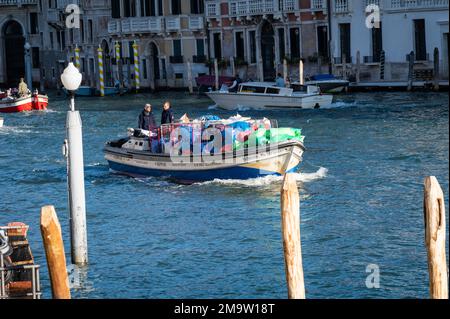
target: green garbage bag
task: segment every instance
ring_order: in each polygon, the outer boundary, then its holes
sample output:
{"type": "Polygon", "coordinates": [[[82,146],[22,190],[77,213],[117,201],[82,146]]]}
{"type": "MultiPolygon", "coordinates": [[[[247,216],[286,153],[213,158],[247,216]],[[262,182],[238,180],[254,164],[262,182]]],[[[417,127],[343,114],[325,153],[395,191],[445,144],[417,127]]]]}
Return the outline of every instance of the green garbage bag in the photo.
{"type": "Polygon", "coordinates": [[[272,143],[278,143],[290,140],[297,140],[301,142],[304,142],[304,137],[301,133],[301,129],[289,128],[273,128],[268,130],[266,129],[260,128],[249,136],[248,140],[244,143],[236,141],[233,146],[234,150],[238,150],[245,146],[246,147],[251,147],[257,145],[264,145],[272,143]]]}

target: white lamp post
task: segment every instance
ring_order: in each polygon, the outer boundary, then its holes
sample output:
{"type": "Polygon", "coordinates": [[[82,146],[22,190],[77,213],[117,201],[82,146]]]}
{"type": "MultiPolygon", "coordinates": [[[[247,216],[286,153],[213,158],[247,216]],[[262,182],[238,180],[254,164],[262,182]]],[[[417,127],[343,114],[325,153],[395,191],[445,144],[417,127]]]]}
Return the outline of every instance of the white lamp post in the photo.
{"type": "Polygon", "coordinates": [[[79,265],[84,265],[88,263],[87,246],[87,236],[86,215],[84,177],[83,145],[82,142],[82,124],[79,112],[75,111],[74,96],[82,81],[82,75],[71,62],[61,76],[62,83],[70,95],[70,109],[67,114],[66,128],[67,136],[65,143],[65,156],[67,157],[68,187],[70,216],[71,238],[71,249],[72,263],[79,265]]]}
{"type": "Polygon", "coordinates": [[[30,49],[31,51],[31,46],[27,41],[24,46],[25,52],[25,62],[26,74],[25,78],[29,89],[32,91],[32,73],[31,58],[31,54],[30,49]]]}

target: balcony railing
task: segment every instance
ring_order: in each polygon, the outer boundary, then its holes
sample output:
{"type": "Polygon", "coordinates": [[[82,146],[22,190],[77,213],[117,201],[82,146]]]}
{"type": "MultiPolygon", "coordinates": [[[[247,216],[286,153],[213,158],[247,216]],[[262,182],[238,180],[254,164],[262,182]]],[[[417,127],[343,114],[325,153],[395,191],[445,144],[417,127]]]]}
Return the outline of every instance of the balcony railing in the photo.
{"type": "Polygon", "coordinates": [[[180,17],[178,16],[172,16],[166,18],[166,30],[169,31],[179,31],[181,27],[180,17]]]}
{"type": "Polygon", "coordinates": [[[365,4],[364,11],[366,7],[370,5],[375,5],[381,8],[383,3],[383,1],[381,0],[365,0],[365,4]]]}
{"type": "Polygon", "coordinates": [[[220,15],[220,4],[216,2],[208,2],[208,0],[205,4],[205,10],[206,16],[211,17],[215,17],[220,15]]]}
{"type": "Polygon", "coordinates": [[[390,0],[389,3],[389,8],[392,9],[425,9],[442,8],[446,8],[448,11],[449,4],[449,0],[390,0]]]}
{"type": "Polygon", "coordinates": [[[189,29],[192,30],[200,30],[204,28],[204,20],[202,16],[190,16],[189,19],[189,29]]]}
{"type": "Polygon", "coordinates": [[[327,1],[325,0],[311,0],[311,9],[314,10],[323,10],[327,9],[327,1]]]}
{"type": "Polygon", "coordinates": [[[270,14],[277,13],[285,11],[285,12],[294,11],[298,10],[298,1],[294,0],[284,0],[280,1],[268,0],[242,0],[238,1],[229,1],[229,16],[246,16],[257,15],[270,14]]]}
{"type": "Polygon", "coordinates": [[[347,0],[335,0],[335,13],[345,13],[349,12],[349,1],[347,0]]]}
{"type": "Polygon", "coordinates": [[[125,33],[132,33],[136,32],[145,33],[159,33],[163,31],[163,17],[146,17],[144,18],[126,18],[119,20],[113,20],[108,23],[108,33],[112,34],[125,33]]]}
{"type": "Polygon", "coordinates": [[[0,0],[0,6],[6,6],[10,5],[12,6],[31,5],[36,5],[38,2],[38,0],[0,0]]]}

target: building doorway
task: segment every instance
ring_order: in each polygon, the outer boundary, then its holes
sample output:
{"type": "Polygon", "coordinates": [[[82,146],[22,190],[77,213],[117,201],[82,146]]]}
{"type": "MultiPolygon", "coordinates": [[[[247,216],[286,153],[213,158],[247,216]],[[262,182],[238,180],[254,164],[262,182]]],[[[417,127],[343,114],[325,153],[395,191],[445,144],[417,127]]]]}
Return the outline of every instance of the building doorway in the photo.
{"type": "Polygon", "coordinates": [[[7,86],[17,86],[21,77],[25,77],[25,67],[24,48],[25,40],[22,27],[17,21],[12,20],[7,22],[4,26],[2,31],[4,36],[5,50],[6,82],[7,86]]]}
{"type": "Polygon", "coordinates": [[[274,80],[276,75],[275,64],[275,47],[274,30],[272,26],[269,22],[265,22],[261,29],[261,52],[263,67],[263,75],[265,81],[270,81],[274,80]]]}
{"type": "Polygon", "coordinates": [[[160,70],[159,55],[159,51],[157,46],[154,42],[150,42],[150,60],[151,72],[150,74],[156,86],[157,81],[160,79],[160,70]]]}
{"type": "Polygon", "coordinates": [[[112,65],[111,56],[108,44],[106,40],[103,40],[101,45],[103,52],[103,58],[104,76],[105,86],[110,87],[114,86],[113,81],[112,65]]]}

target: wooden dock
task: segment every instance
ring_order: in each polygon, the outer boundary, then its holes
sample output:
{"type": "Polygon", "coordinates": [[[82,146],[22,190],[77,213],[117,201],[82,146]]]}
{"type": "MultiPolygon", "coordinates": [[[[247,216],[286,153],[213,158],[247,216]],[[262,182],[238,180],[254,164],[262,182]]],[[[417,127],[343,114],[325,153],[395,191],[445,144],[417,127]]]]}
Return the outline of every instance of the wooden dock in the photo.
{"type": "MultiPolygon", "coordinates": [[[[368,82],[350,83],[349,87],[349,91],[382,91],[386,90],[399,91],[407,91],[408,87],[408,81],[374,81],[372,82],[368,82]]],[[[412,86],[413,90],[421,90],[428,91],[433,89],[433,82],[429,81],[413,81],[412,86]]],[[[440,80],[439,83],[439,91],[445,91],[449,89],[449,80],[440,80]]]]}

